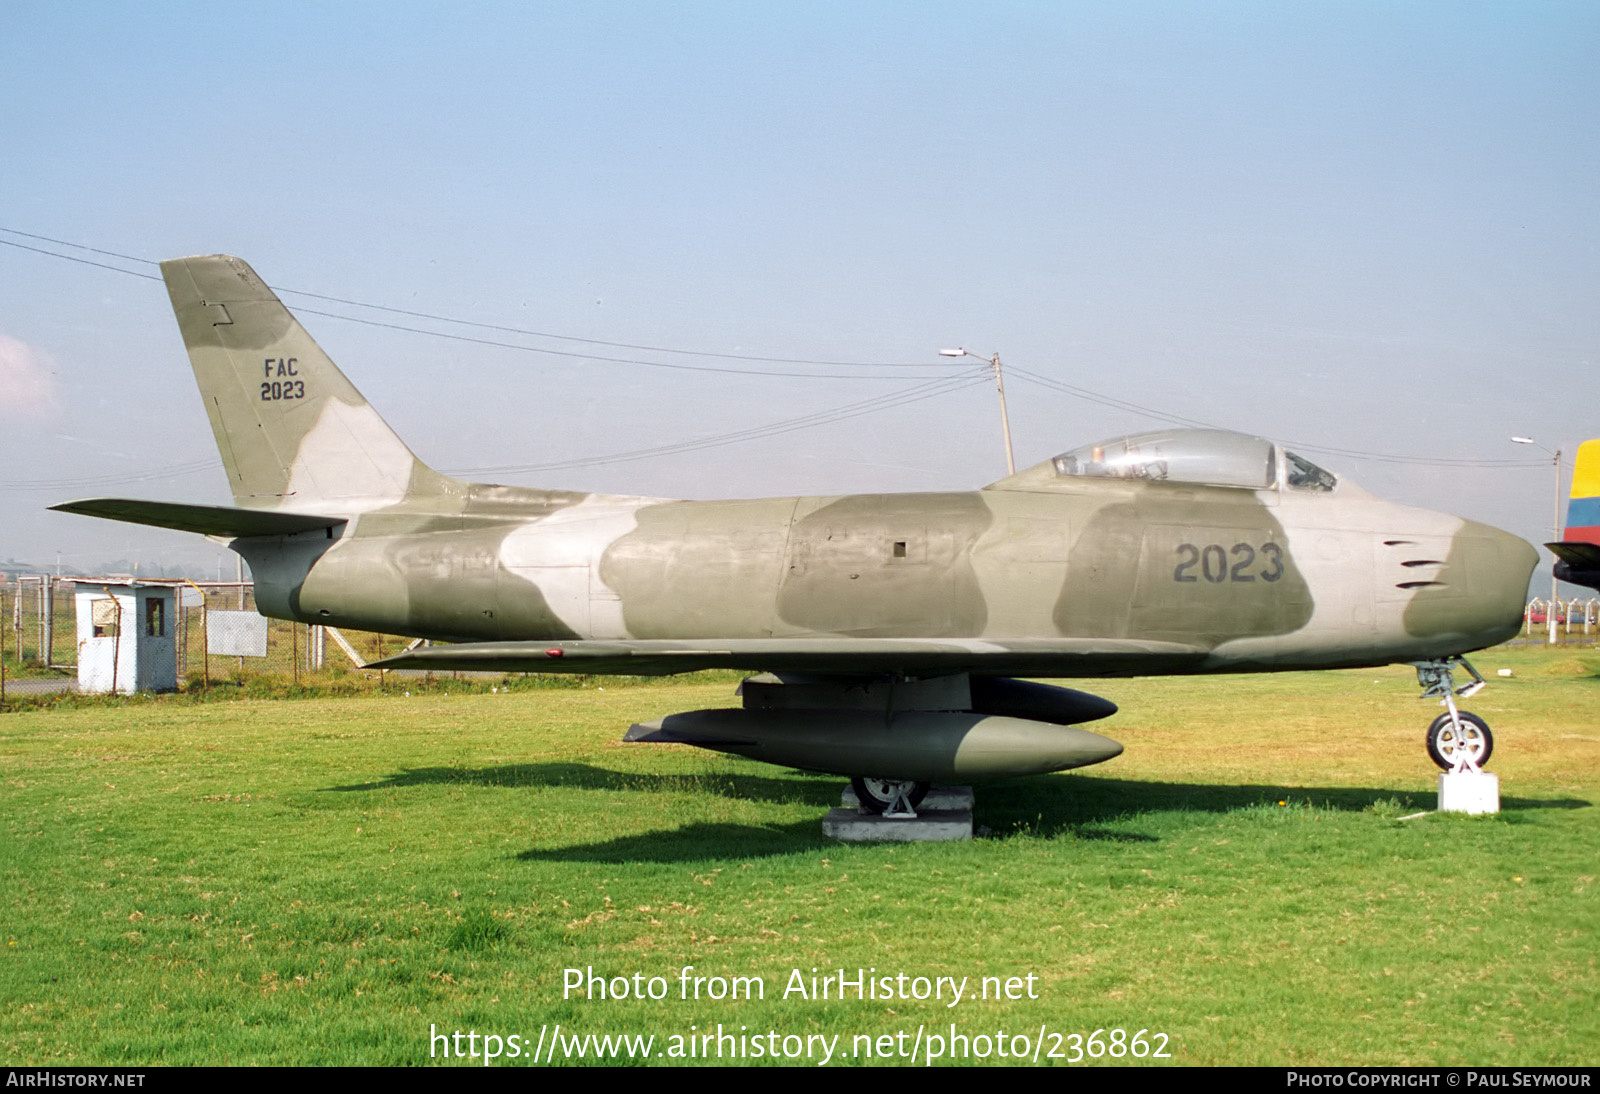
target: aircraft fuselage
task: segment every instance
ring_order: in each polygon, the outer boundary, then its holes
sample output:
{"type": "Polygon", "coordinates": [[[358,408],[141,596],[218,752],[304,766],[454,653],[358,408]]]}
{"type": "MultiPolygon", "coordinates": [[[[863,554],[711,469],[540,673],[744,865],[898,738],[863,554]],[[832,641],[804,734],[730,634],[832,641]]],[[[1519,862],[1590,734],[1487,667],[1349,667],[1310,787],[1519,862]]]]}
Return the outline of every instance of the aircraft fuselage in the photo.
{"type": "MultiPolygon", "coordinates": [[[[444,515],[381,509],[356,516],[336,540],[319,533],[234,540],[251,564],[261,610],[277,617],[449,641],[628,639],[952,638],[985,640],[998,647],[1056,637],[1174,643],[1206,650],[1187,672],[1351,666],[1446,656],[1503,641],[1516,632],[1533,549],[1516,537],[1451,515],[1384,502],[1348,484],[1330,494],[1159,483],[1060,479],[1044,464],[982,491],[695,502],[473,486],[444,515]]],[[[1172,671],[1156,652],[1150,669],[1172,671]]],[[[1082,665],[1064,665],[1062,675],[1082,675],[1082,665]]]]}

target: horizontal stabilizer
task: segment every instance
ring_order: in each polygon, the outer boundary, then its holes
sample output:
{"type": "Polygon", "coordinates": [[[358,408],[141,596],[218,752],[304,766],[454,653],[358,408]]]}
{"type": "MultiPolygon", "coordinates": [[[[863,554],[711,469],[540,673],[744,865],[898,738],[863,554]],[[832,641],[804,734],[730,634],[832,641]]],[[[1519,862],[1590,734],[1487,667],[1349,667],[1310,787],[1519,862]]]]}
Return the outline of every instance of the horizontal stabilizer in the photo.
{"type": "Polygon", "coordinates": [[[345,518],[220,506],[211,506],[116,498],[96,498],[68,502],[52,506],[52,510],[215,536],[242,537],[291,534],[333,527],[345,522],[345,518]]]}
{"type": "Polygon", "coordinates": [[[1600,570],[1600,544],[1584,542],[1567,541],[1544,544],[1552,553],[1575,569],[1588,570],[1600,570]]]}
{"type": "Polygon", "coordinates": [[[775,672],[862,675],[902,674],[924,676],[958,673],[1033,676],[1079,676],[1143,674],[1196,668],[1209,654],[1204,648],[1169,642],[1102,638],[1025,640],[859,638],[819,638],[706,640],[622,640],[468,643],[420,648],[369,664],[368,668],[465,671],[665,675],[717,668],[775,672]]]}

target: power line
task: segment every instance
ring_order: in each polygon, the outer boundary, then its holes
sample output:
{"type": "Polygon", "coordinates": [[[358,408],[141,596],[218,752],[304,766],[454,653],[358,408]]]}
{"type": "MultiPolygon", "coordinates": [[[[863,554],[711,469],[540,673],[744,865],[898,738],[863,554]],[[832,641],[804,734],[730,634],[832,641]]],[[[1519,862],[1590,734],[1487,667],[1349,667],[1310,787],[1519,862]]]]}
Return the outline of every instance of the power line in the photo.
{"type": "MultiPolygon", "coordinates": [[[[791,364],[841,368],[926,368],[947,367],[941,362],[882,362],[772,357],[618,342],[488,323],[371,303],[302,290],[272,286],[275,292],[433,321],[509,334],[656,353],[775,364],[791,364]]],[[[898,379],[904,377],[743,369],[680,365],[664,362],[559,350],[466,336],[301,307],[300,312],[376,327],[488,346],[563,357],[613,363],[739,374],[805,378],[855,379],[898,379]]],[[[153,260],[61,240],[0,226],[1,231],[57,245],[152,266],[160,265],[153,260]]],[[[0,243],[32,252],[152,280],[162,280],[159,276],[125,269],[0,238],[0,243]]]]}
{"type": "MultiPolygon", "coordinates": [[[[0,226],[0,231],[61,246],[65,246],[107,256],[150,265],[159,265],[159,263],[141,257],[128,255],[117,252],[96,248],[85,245],[57,239],[6,227],[0,226]]],[[[56,255],[56,257],[69,257],[56,255]]]]}
{"type": "MultiPolygon", "coordinates": [[[[636,365],[686,371],[789,378],[813,378],[859,380],[903,380],[907,378],[904,374],[876,376],[846,373],[826,373],[748,369],[624,358],[522,345],[514,343],[422,328],[300,307],[298,313],[337,319],[369,326],[473,344],[550,356],[599,362],[636,365]]],[[[912,379],[932,379],[945,378],[920,376],[912,379]]]]}
{"type": "Polygon", "coordinates": [[[1073,385],[1008,364],[1005,371],[1026,381],[1078,399],[1129,412],[1159,421],[1205,429],[1221,429],[1219,426],[1137,404],[1073,385]]]}
{"type": "Polygon", "coordinates": [[[1366,461],[1428,466],[1494,468],[1517,468],[1546,466],[1548,461],[1538,460],[1458,458],[1444,457],[1425,457],[1379,453],[1289,441],[1283,441],[1285,445],[1296,450],[1306,450],[1366,461]]]}
{"type": "MultiPolygon", "coordinates": [[[[585,344],[661,353],[768,363],[812,365],[835,367],[906,368],[927,368],[940,362],[883,362],[789,358],[686,349],[620,342],[554,333],[469,320],[351,300],[296,289],[279,289],[284,293],[412,317],[482,329],[585,344]]],[[[595,360],[617,360],[597,356],[595,360]]],[[[314,312],[310,314],[332,314],[314,312]]]]}
{"type": "Polygon", "coordinates": [[[120,273],[131,276],[157,281],[162,280],[159,276],[137,272],[82,258],[61,254],[15,242],[11,240],[0,239],[0,244],[23,250],[120,273]]]}
{"type": "MultiPolygon", "coordinates": [[[[1545,465],[1543,460],[1426,457],[1381,453],[1285,440],[1280,442],[1289,448],[1328,454],[1361,460],[1425,466],[1498,468],[1521,468],[1545,465]]],[[[1159,421],[1203,429],[1220,429],[1224,427],[1104,395],[1009,365],[1007,371],[1027,381],[1075,398],[1122,410],[1159,421]]]]}
{"type": "Polygon", "coordinates": [[[0,481],[0,490],[15,492],[51,492],[94,488],[178,477],[221,468],[220,458],[210,457],[133,474],[110,474],[95,476],[46,479],[0,481]]]}
{"type": "MultiPolygon", "coordinates": [[[[592,339],[461,319],[292,289],[275,289],[283,293],[421,319],[525,336],[652,352],[763,363],[872,368],[932,367],[905,362],[871,362],[771,357],[694,350],[592,339]]],[[[303,313],[407,333],[505,349],[580,360],[715,373],[817,379],[881,380],[906,378],[902,376],[872,376],[850,373],[812,373],[695,365],[558,350],[422,328],[313,309],[300,309],[303,313]]],[[[1219,429],[1223,427],[1069,384],[1013,365],[1007,370],[1024,381],[1081,400],[1159,421],[1195,428],[1219,429]]],[[[1425,466],[1497,468],[1522,468],[1542,465],[1543,461],[1516,459],[1484,459],[1411,456],[1284,441],[1294,448],[1361,460],[1425,466]]],[[[160,265],[152,260],[0,226],[2,232],[138,264],[160,265]]],[[[0,244],[145,279],[161,281],[161,277],[2,239],[0,244]]],[[[582,461],[502,469],[506,471],[551,469],[640,458],[677,449],[674,445],[635,454],[625,453],[582,461]]],[[[948,375],[912,378],[935,381],[953,379],[948,375]]],[[[36,487],[2,484],[11,489],[36,487]]],[[[949,390],[970,385],[962,381],[949,390]]],[[[107,481],[140,481],[126,478],[107,481]]],[[[734,443],[726,439],[710,443],[734,443]]]]}
{"type": "MultiPolygon", "coordinates": [[[[494,466],[447,470],[452,475],[485,474],[515,474],[579,468],[640,460],[735,444],[845,420],[909,404],[970,387],[986,385],[988,376],[983,370],[968,370],[962,375],[948,377],[857,402],[730,433],[649,448],[540,464],[494,466]]],[[[84,489],[176,477],[220,468],[219,460],[210,458],[166,467],[139,474],[0,482],[0,490],[24,492],[84,489]]]]}
{"type": "Polygon", "coordinates": [[[649,448],[541,464],[491,466],[449,470],[452,475],[485,474],[519,474],[620,463],[696,451],[754,440],[832,423],[913,403],[966,388],[987,385],[987,373],[977,373],[937,380],[887,395],[790,419],[785,419],[740,431],[649,448]]]}

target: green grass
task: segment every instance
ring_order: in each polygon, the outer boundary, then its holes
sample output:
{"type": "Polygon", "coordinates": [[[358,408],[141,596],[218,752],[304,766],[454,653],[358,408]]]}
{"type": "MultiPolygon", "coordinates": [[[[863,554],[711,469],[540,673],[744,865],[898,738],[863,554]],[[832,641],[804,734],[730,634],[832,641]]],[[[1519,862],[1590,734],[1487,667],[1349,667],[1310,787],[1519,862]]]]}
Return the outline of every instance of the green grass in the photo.
{"type": "Polygon", "coordinates": [[[844,846],[823,840],[818,824],[842,782],[683,748],[618,744],[628,723],[677,710],[736,703],[728,680],[461,693],[400,688],[356,697],[222,702],[95,700],[0,716],[0,1050],[7,1064],[278,1063],[408,1064],[429,1060],[428,1028],[532,1037],[559,1022],[568,1033],[683,1035],[691,1027],[842,1037],[928,1029],[1061,1035],[1113,1028],[1167,1033],[1174,1062],[1194,1064],[1593,1064],[1600,1049],[1600,889],[1600,653],[1494,650],[1475,659],[1492,686],[1466,704],[1493,724],[1504,811],[1494,817],[1404,816],[1432,808],[1435,773],[1421,749],[1434,705],[1418,701],[1410,670],[1088,683],[1124,707],[1102,730],[1129,747],[1101,768],[978,787],[978,820],[992,835],[960,845],[844,846]],[[965,977],[1035,977],[1037,999],[962,1002],[782,999],[792,969],[965,977]],[[672,992],[665,1001],[562,999],[563,969],[591,967],[603,976],[663,976],[672,992]],[[761,976],[764,1001],[679,1001],[679,969],[703,976],[761,976]]]}
{"type": "Polygon", "coordinates": [[[4,663],[6,678],[10,680],[39,679],[56,679],[73,676],[75,672],[64,669],[56,669],[43,665],[32,659],[19,661],[9,649],[0,657],[4,663]]]}

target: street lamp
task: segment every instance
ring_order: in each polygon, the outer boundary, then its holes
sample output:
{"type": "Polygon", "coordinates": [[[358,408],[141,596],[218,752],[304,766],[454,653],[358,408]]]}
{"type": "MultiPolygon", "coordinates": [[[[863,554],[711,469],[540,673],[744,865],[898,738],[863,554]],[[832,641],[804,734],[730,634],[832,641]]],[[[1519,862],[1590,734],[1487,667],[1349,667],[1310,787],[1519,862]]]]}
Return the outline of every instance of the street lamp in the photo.
{"type": "MultiPolygon", "coordinates": [[[[1561,487],[1561,450],[1552,450],[1528,437],[1514,436],[1509,439],[1514,443],[1529,445],[1539,448],[1552,456],[1555,473],[1555,485],[1552,542],[1559,542],[1561,538],[1560,512],[1562,492],[1561,487]]],[[[1548,636],[1547,643],[1553,646],[1556,636],[1556,621],[1557,579],[1552,566],[1552,593],[1547,611],[1548,636]]]]}
{"type": "Polygon", "coordinates": [[[1015,475],[1015,468],[1010,429],[1002,376],[1000,355],[995,352],[990,358],[973,353],[963,348],[950,348],[939,350],[941,356],[957,358],[970,357],[984,361],[989,364],[993,372],[998,391],[1007,464],[1008,475],[1015,475]]]}

